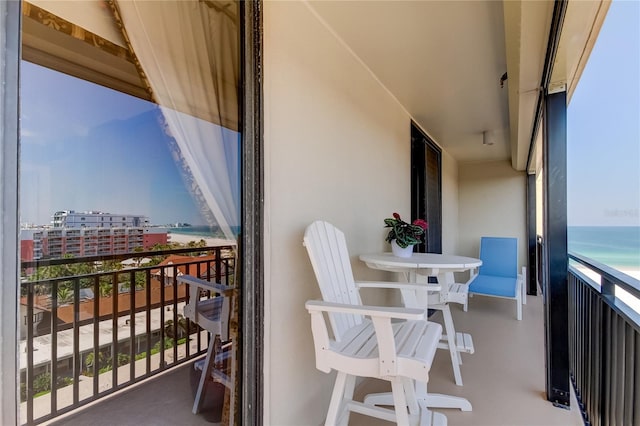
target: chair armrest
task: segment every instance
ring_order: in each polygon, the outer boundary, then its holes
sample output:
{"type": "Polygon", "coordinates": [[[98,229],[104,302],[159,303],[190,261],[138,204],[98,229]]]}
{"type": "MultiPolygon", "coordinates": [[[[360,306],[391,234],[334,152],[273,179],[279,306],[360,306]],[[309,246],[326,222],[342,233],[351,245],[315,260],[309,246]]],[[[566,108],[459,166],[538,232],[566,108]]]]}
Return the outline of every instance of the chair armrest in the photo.
{"type": "Polygon", "coordinates": [[[410,283],[388,282],[360,281],[355,282],[355,284],[358,288],[383,288],[403,290],[421,290],[436,291],[440,291],[442,288],[440,284],[426,284],[410,283]]]}
{"type": "Polygon", "coordinates": [[[186,284],[208,290],[225,295],[229,295],[229,292],[233,290],[233,287],[222,284],[211,282],[189,275],[181,275],[177,277],[177,283],[186,284]]]}
{"type": "Polygon", "coordinates": [[[517,281],[522,285],[522,288],[524,288],[526,276],[526,268],[524,267],[522,267],[522,269],[521,273],[517,274],[516,279],[517,277],[517,281]]]}
{"type": "Polygon", "coordinates": [[[527,288],[527,270],[525,266],[523,266],[521,272],[522,273],[518,275],[518,277],[521,283],[521,299],[523,304],[526,304],[527,288]]]}
{"type": "Polygon", "coordinates": [[[345,304],[328,302],[314,300],[310,300],[305,303],[305,306],[309,312],[329,312],[353,314],[373,317],[402,319],[409,320],[425,320],[425,309],[392,307],[384,307],[374,306],[345,304]]]}
{"type": "Polygon", "coordinates": [[[206,330],[213,333],[218,333],[224,340],[228,340],[228,321],[230,305],[230,300],[233,296],[236,290],[232,287],[217,283],[212,282],[189,275],[181,275],[177,277],[178,284],[187,284],[190,286],[189,291],[189,298],[183,309],[184,316],[206,330]],[[206,290],[212,292],[212,298],[202,299],[201,290],[206,290]],[[213,296],[213,294],[217,294],[220,296],[213,296]]]}
{"type": "Polygon", "coordinates": [[[479,269],[478,268],[474,268],[470,270],[470,275],[469,280],[464,284],[471,284],[472,281],[477,277],[479,273],[479,269]]]}

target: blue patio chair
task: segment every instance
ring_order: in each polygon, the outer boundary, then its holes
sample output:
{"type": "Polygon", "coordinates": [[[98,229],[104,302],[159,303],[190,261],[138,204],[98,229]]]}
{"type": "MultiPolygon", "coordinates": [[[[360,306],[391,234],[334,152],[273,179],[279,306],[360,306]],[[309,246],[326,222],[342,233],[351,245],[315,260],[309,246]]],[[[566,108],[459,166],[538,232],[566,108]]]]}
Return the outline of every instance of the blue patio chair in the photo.
{"type": "MultiPolygon", "coordinates": [[[[476,274],[472,274],[469,286],[469,295],[479,295],[513,299],[517,302],[517,319],[522,320],[522,304],[526,304],[526,297],[524,283],[526,269],[522,267],[522,273],[518,275],[518,257],[517,248],[518,242],[517,238],[491,237],[482,237],[480,245],[480,258],[483,263],[476,274]]],[[[467,311],[466,303],[463,310],[467,311]]]]}

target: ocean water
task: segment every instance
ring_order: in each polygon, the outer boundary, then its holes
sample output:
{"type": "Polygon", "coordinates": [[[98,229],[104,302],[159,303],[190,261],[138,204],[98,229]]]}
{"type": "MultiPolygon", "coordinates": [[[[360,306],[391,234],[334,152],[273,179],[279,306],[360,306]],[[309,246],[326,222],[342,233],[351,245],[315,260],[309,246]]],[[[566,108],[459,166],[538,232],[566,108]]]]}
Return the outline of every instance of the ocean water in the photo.
{"type": "Polygon", "coordinates": [[[590,258],[619,270],[640,270],[640,226],[601,227],[572,226],[568,228],[568,250],[590,258]]]}
{"type": "MultiPolygon", "coordinates": [[[[168,228],[171,233],[181,234],[188,235],[195,235],[204,237],[221,238],[225,238],[225,236],[221,229],[217,226],[197,225],[192,226],[182,227],[172,227],[168,228]]],[[[235,236],[239,235],[240,231],[240,226],[232,226],[231,229],[235,236]]]]}
{"type": "MultiPolygon", "coordinates": [[[[568,247],[569,251],[575,252],[617,269],[625,270],[634,269],[640,271],[640,227],[603,227],[569,226],[568,231],[568,247]]],[[[209,226],[195,225],[193,226],[168,228],[173,233],[218,238],[226,237],[217,226],[209,226]]],[[[235,235],[239,235],[240,227],[231,227],[235,235]]]]}
{"type": "MultiPolygon", "coordinates": [[[[569,226],[568,231],[568,249],[572,251],[618,269],[635,269],[640,270],[640,227],[627,227],[569,226]]],[[[195,225],[184,227],[173,227],[168,229],[173,233],[218,238],[225,238],[218,226],[195,225]]],[[[241,227],[232,227],[233,234],[238,235],[241,227]]]]}

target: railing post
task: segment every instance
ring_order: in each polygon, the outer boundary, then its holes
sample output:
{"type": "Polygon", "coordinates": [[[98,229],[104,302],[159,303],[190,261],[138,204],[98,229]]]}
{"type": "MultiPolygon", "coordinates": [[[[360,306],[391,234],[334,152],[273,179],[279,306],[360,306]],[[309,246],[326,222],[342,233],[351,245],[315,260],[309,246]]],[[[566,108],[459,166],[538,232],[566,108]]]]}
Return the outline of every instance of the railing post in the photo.
{"type": "Polygon", "coordinates": [[[608,279],[606,277],[602,276],[601,281],[601,293],[605,298],[609,297],[613,298],[615,295],[615,284],[608,279]]]}
{"type": "MultiPolygon", "coordinates": [[[[601,334],[601,345],[600,352],[602,356],[600,365],[602,377],[599,391],[600,417],[598,420],[600,425],[615,424],[610,421],[615,418],[614,402],[612,398],[612,391],[616,384],[613,374],[620,366],[616,366],[614,356],[612,356],[615,352],[614,343],[617,342],[617,334],[611,322],[615,318],[612,314],[611,308],[605,303],[600,302],[603,307],[600,320],[601,334]]],[[[600,291],[603,300],[613,302],[615,295],[615,284],[604,276],[601,276],[601,286],[600,291]]]]}
{"type": "Polygon", "coordinates": [[[27,423],[32,423],[33,419],[34,389],[33,390],[34,376],[33,362],[34,340],[34,331],[33,322],[28,319],[33,317],[34,307],[34,286],[31,284],[27,284],[27,308],[26,310],[27,330],[26,342],[27,360],[26,377],[25,375],[26,387],[27,415],[27,423]]]}

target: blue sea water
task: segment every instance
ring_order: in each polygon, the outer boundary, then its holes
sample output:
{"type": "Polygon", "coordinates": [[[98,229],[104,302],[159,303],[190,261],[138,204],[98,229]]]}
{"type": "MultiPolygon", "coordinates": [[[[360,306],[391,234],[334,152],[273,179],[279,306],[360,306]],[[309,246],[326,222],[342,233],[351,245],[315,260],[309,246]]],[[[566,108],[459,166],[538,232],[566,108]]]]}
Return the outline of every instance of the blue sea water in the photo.
{"type": "Polygon", "coordinates": [[[640,270],[640,226],[621,226],[617,227],[595,226],[570,226],[568,229],[568,247],[569,251],[577,253],[617,269],[633,269],[640,270]]]}
{"type": "MultiPolygon", "coordinates": [[[[640,227],[627,227],[569,226],[568,231],[568,249],[572,251],[618,269],[635,269],[640,270],[640,227]]],[[[225,238],[218,226],[199,226],[175,227],[169,228],[172,233],[219,238],[225,238]]],[[[239,227],[232,227],[233,234],[238,235],[240,231],[239,227]]]]}
{"type": "MultiPolygon", "coordinates": [[[[188,235],[194,235],[206,237],[219,238],[225,238],[225,236],[221,229],[217,226],[197,225],[192,226],[178,227],[170,227],[169,230],[172,233],[188,235]]],[[[240,230],[240,226],[232,226],[231,229],[235,236],[239,235],[240,230]]]]}

